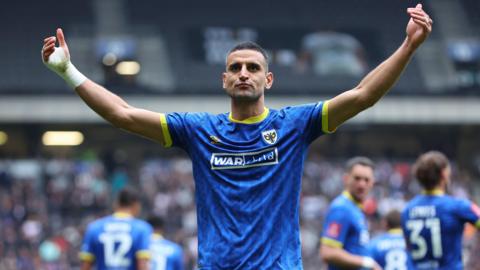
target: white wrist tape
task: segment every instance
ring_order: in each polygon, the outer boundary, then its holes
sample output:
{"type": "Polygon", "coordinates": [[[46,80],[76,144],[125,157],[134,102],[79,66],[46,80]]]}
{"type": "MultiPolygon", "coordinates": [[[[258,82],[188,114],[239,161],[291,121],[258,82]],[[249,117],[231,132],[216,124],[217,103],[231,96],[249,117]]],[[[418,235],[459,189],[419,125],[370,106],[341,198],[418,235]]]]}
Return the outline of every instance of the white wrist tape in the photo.
{"type": "Polygon", "coordinates": [[[64,79],[70,87],[74,88],[74,89],[80,85],[87,80],[86,76],[85,76],[80,72],[75,67],[67,56],[62,48],[56,47],[53,53],[49,56],[48,61],[44,63],[47,67],[56,73],[64,79]]]}
{"type": "Polygon", "coordinates": [[[79,71],[77,69],[73,64],[69,61],[68,65],[64,74],[62,77],[67,83],[68,85],[74,89],[80,85],[87,80],[86,76],[85,76],[79,71]]]}
{"type": "Polygon", "coordinates": [[[373,269],[375,265],[375,261],[372,258],[368,257],[363,257],[362,260],[362,268],[367,269],[373,269]]]}

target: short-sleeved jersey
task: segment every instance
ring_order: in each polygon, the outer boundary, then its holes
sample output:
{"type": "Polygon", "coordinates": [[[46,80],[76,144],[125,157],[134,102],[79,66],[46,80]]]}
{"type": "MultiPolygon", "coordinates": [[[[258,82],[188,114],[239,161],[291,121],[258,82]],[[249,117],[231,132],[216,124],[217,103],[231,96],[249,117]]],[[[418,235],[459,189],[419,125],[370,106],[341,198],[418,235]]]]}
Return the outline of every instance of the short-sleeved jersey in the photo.
{"type": "Polygon", "coordinates": [[[198,229],[199,255],[198,269],[302,269],[298,213],[302,171],[308,146],[313,140],[328,130],[327,103],[320,103],[290,107],[279,110],[270,110],[266,108],[261,115],[241,121],[235,120],[228,114],[213,115],[206,113],[173,113],[160,116],[166,146],[174,145],[183,148],[192,159],[196,198],[198,229]]]}
{"type": "Polygon", "coordinates": [[[150,245],[151,263],[150,270],[184,270],[183,257],[183,251],[181,247],[177,244],[168,240],[164,239],[161,235],[157,234],[153,234],[150,245]]]}
{"type": "MultiPolygon", "coordinates": [[[[368,256],[367,246],[369,241],[369,235],[366,218],[361,208],[361,205],[355,201],[349,192],[345,191],[333,200],[326,214],[321,239],[321,243],[332,247],[341,248],[352,254],[362,256],[368,256]]],[[[329,265],[329,269],[332,270],[341,269],[333,265],[329,265]]]]}
{"type": "Polygon", "coordinates": [[[97,270],[132,270],[137,269],[137,259],[146,258],[150,258],[149,248],[152,231],[152,227],[147,223],[139,219],[134,218],[129,215],[122,213],[117,213],[97,220],[89,224],[86,231],[81,249],[80,258],[81,260],[94,262],[97,270]]]}
{"type": "Polygon", "coordinates": [[[385,233],[378,236],[371,240],[368,246],[368,250],[371,258],[373,258],[383,269],[402,270],[412,270],[414,269],[411,261],[407,253],[405,240],[401,229],[393,229],[385,233]]]}
{"type": "Polygon", "coordinates": [[[480,211],[478,207],[470,201],[462,199],[457,199],[444,194],[440,191],[433,191],[417,196],[408,203],[402,214],[402,228],[404,232],[407,243],[407,249],[412,258],[417,269],[439,269],[450,270],[463,269],[462,258],[462,236],[466,222],[475,224],[478,229],[480,226],[480,211]]]}

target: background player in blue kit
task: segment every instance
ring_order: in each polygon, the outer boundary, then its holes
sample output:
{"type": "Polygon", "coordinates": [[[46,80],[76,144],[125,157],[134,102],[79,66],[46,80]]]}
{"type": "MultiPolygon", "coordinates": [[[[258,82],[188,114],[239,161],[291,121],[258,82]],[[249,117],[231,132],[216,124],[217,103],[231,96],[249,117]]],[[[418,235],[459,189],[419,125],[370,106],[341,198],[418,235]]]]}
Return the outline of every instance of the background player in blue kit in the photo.
{"type": "Polygon", "coordinates": [[[344,269],[381,269],[369,255],[367,248],[369,240],[369,235],[367,221],[362,209],[362,204],[367,197],[374,184],[374,163],[369,159],[365,157],[357,157],[350,159],[347,163],[344,178],[345,189],[343,193],[333,200],[326,214],[321,240],[320,254],[322,258],[329,266],[329,270],[344,269]]]}
{"type": "Polygon", "coordinates": [[[164,222],[162,218],[158,216],[152,216],[148,218],[148,223],[152,226],[154,231],[152,237],[150,245],[151,265],[150,270],[184,270],[183,255],[183,251],[181,247],[177,244],[164,238],[163,233],[164,222]]]}
{"type": "Polygon", "coordinates": [[[404,232],[408,250],[414,262],[416,269],[439,269],[450,270],[463,269],[462,256],[462,237],[465,223],[470,222],[480,229],[480,208],[470,201],[462,199],[457,199],[445,194],[450,181],[450,169],[449,162],[445,155],[436,151],[430,151],[420,156],[414,166],[414,175],[424,189],[423,194],[417,196],[412,199],[402,213],[402,228],[404,232]]]}
{"type": "Polygon", "coordinates": [[[385,226],[388,231],[372,239],[368,246],[369,254],[383,269],[390,270],[407,270],[414,269],[412,264],[407,255],[405,240],[401,228],[401,213],[397,210],[392,210],[384,217],[383,221],[385,226]]]}
{"type": "Polygon", "coordinates": [[[222,78],[223,87],[231,99],[231,112],[217,115],[206,113],[158,113],[132,107],[121,98],[85,77],[71,64],[68,48],[61,29],[56,29],[60,47],[55,47],[56,37],[52,36],[45,39],[42,51],[42,57],[45,65],[61,76],[92,109],[115,126],[154,140],[167,147],[176,146],[185,150],[192,159],[197,210],[199,254],[198,269],[302,269],[298,210],[303,166],[309,144],[321,135],[332,131],[347,120],[376,103],[395,83],[416,50],[431,32],[432,21],[420,4],[407,10],[410,20],[406,28],[406,38],[397,51],[371,72],[355,87],[327,101],[275,110],[265,107],[264,91],[272,87],[274,79],[273,73],[269,71],[267,53],[255,43],[243,43],[233,48],[227,56],[225,71],[222,78]]]}
{"type": "Polygon", "coordinates": [[[80,255],[82,263],[81,268],[83,270],[95,269],[100,270],[148,270],[150,257],[149,246],[152,233],[152,228],[149,224],[142,220],[135,218],[141,211],[141,203],[138,195],[133,189],[124,189],[118,194],[114,214],[97,220],[89,224],[85,233],[80,255]]]}

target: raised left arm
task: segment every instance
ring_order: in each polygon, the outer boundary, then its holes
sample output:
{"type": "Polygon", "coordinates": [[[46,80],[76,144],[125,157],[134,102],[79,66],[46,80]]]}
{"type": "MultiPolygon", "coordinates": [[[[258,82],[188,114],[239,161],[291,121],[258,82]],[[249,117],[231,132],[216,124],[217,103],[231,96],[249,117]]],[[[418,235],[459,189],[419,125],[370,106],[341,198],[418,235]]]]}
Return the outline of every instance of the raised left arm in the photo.
{"type": "Polygon", "coordinates": [[[415,51],[425,40],[431,32],[433,23],[428,14],[423,11],[421,3],[414,8],[408,8],[407,13],[411,16],[406,28],[406,38],[400,47],[388,58],[363,78],[361,82],[354,88],[342,93],[328,101],[328,127],[329,131],[333,131],[344,122],[366,109],[374,105],[395,83],[407,65],[415,51]]]}

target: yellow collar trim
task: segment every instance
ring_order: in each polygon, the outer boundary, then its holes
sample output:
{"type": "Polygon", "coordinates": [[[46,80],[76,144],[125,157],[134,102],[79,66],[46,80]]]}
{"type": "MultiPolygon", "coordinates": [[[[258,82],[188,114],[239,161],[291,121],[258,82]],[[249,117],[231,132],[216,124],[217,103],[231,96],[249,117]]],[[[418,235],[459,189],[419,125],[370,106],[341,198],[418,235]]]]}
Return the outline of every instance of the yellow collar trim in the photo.
{"type": "Polygon", "coordinates": [[[163,239],[163,236],[161,234],[157,233],[153,233],[153,238],[156,239],[163,239]]]}
{"type": "Polygon", "coordinates": [[[124,212],[115,212],[113,215],[114,217],[119,218],[131,218],[132,216],[131,214],[124,212]]]}
{"type": "Polygon", "coordinates": [[[351,192],[349,192],[345,190],[342,194],[348,199],[352,201],[355,205],[362,209],[363,209],[363,204],[355,199],[354,198],[350,193],[351,192]]]}
{"type": "Polygon", "coordinates": [[[424,190],[423,189],[422,194],[429,195],[443,195],[446,193],[442,190],[438,189],[434,189],[432,190],[424,190]]]}
{"type": "Polygon", "coordinates": [[[388,233],[395,234],[403,234],[403,233],[402,229],[398,228],[396,228],[388,230],[388,233]]]}
{"type": "Polygon", "coordinates": [[[232,122],[236,123],[249,124],[253,124],[258,123],[262,121],[267,117],[269,113],[269,109],[265,107],[264,106],[264,111],[259,115],[250,117],[246,119],[242,120],[238,120],[234,119],[231,112],[229,114],[229,120],[232,122]]]}

